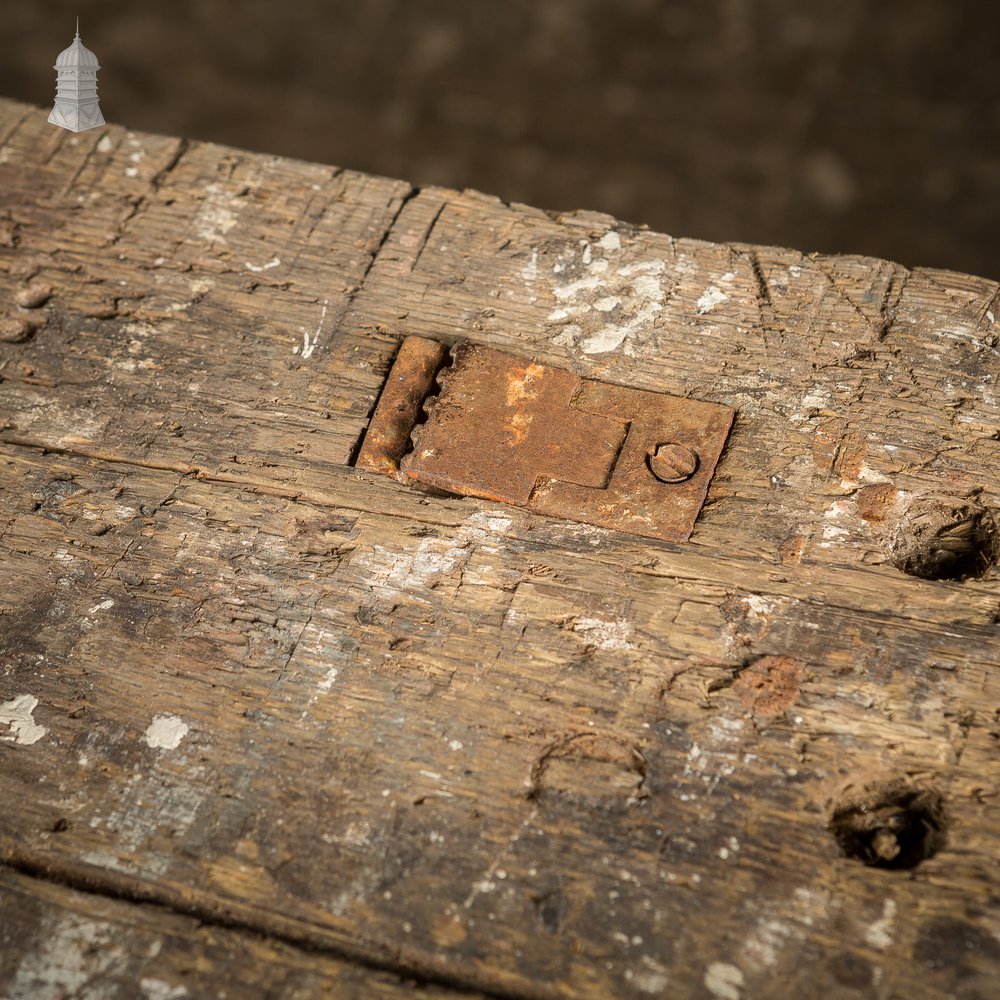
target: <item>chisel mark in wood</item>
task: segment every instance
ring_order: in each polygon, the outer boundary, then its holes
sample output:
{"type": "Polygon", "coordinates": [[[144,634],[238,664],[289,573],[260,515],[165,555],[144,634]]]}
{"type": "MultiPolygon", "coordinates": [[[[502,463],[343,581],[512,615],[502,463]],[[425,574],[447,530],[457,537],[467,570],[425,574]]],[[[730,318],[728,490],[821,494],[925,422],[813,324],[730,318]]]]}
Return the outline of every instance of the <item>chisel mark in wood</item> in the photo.
{"type": "Polygon", "coordinates": [[[447,206],[447,200],[442,202],[433,216],[424,234],[420,240],[415,254],[412,261],[410,270],[413,271],[417,269],[420,259],[430,240],[436,226],[447,206]]]}

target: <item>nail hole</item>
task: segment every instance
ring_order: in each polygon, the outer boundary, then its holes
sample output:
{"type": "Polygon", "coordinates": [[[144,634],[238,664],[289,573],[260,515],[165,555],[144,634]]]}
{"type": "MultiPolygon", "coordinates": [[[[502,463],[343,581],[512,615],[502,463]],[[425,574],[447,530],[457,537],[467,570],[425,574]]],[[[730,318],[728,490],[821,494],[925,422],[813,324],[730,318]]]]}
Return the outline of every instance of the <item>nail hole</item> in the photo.
{"type": "Polygon", "coordinates": [[[847,788],[832,808],[828,827],[845,855],[871,866],[892,869],[911,869],[940,850],[945,844],[946,823],[943,796],[934,789],[899,778],[892,781],[847,788]]]}
{"type": "Polygon", "coordinates": [[[984,508],[968,504],[935,502],[914,504],[899,524],[890,544],[890,563],[907,574],[930,580],[953,580],[960,581],[982,577],[997,563],[1000,550],[997,528],[991,513],[984,508]]]}

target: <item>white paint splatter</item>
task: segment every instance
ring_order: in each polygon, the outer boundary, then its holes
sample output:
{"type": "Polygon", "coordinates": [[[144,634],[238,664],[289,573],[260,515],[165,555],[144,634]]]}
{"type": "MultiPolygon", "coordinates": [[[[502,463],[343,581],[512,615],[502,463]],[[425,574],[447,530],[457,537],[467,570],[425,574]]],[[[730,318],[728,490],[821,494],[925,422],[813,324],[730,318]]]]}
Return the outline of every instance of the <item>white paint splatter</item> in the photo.
{"type": "Polygon", "coordinates": [[[113,147],[113,143],[109,135],[103,135],[98,142],[96,146],[96,150],[101,153],[108,153],[113,147]]]}
{"type": "Polygon", "coordinates": [[[622,620],[584,617],[574,619],[572,626],[573,631],[582,633],[588,642],[601,649],[608,650],[626,650],[634,648],[633,644],[628,641],[632,628],[630,624],[622,620]]]}
{"type": "Polygon", "coordinates": [[[638,989],[645,993],[662,997],[669,983],[666,967],[649,956],[644,955],[640,958],[644,968],[636,969],[627,969],[624,977],[638,989]]]}
{"type": "Polygon", "coordinates": [[[250,262],[245,262],[245,268],[252,272],[259,273],[273,268],[279,266],[282,262],[280,258],[276,256],[269,261],[262,265],[255,265],[250,262]]]}
{"type": "Polygon", "coordinates": [[[713,962],[708,966],[704,978],[704,984],[711,993],[720,1000],[740,1000],[741,994],[741,989],[744,985],[744,977],[742,971],[733,964],[722,962],[713,962]]]}
{"type": "Polygon", "coordinates": [[[37,724],[33,718],[33,712],[39,703],[37,698],[29,694],[24,694],[0,705],[0,725],[8,725],[10,734],[0,737],[0,740],[21,745],[32,745],[40,740],[49,731],[44,727],[37,724]]]}
{"type": "Polygon", "coordinates": [[[718,305],[727,300],[728,296],[719,288],[714,284],[708,286],[699,298],[696,304],[698,313],[702,315],[708,313],[718,305]]]}
{"type": "Polygon", "coordinates": [[[180,985],[172,986],[162,980],[151,978],[143,978],[140,983],[140,987],[146,1000],[179,1000],[190,995],[185,987],[180,985]]]}
{"type": "Polygon", "coordinates": [[[869,926],[865,934],[866,943],[873,948],[882,950],[888,948],[893,943],[893,931],[897,908],[895,901],[888,898],[884,903],[882,916],[869,926]]]}
{"type": "Polygon", "coordinates": [[[146,743],[150,748],[172,750],[178,747],[189,731],[189,726],[176,716],[170,715],[157,715],[145,732],[146,743]]]}
{"type": "Polygon", "coordinates": [[[329,691],[332,687],[338,675],[338,670],[335,666],[328,669],[324,678],[317,686],[319,691],[329,691]]]}
{"type": "Polygon", "coordinates": [[[328,309],[329,303],[328,299],[324,301],[319,322],[315,331],[311,338],[308,332],[303,330],[303,343],[300,350],[299,344],[293,347],[293,353],[298,353],[301,349],[301,357],[306,360],[310,359],[318,344],[319,338],[328,309]]]}
{"type": "Polygon", "coordinates": [[[115,602],[113,599],[108,598],[94,606],[86,613],[90,614],[94,614],[100,611],[107,610],[114,606],[115,602]]]}

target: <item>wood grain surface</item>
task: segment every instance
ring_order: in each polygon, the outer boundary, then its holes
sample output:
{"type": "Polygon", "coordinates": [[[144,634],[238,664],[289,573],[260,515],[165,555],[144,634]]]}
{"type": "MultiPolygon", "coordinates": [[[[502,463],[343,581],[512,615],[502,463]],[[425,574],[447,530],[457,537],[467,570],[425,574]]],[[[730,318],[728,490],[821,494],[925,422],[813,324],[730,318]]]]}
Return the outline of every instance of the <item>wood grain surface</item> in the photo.
{"type": "Polygon", "coordinates": [[[261,995],[396,995],[411,979],[433,989],[522,997],[989,997],[1000,971],[998,746],[1000,666],[997,283],[959,274],[907,269],[879,260],[675,239],[584,212],[559,217],[471,192],[423,189],[327,167],[108,128],[73,136],[46,125],[44,110],[0,102],[0,132],[0,855],[4,894],[0,996],[61,996],[53,942],[66,939],[79,996],[141,996],[198,996],[260,977],[261,995]],[[475,500],[432,496],[348,466],[400,339],[407,334],[491,344],[591,377],[735,406],[737,419],[690,542],[664,544],[475,500]],[[886,810],[886,829],[916,816],[916,865],[870,865],[841,847],[886,810]]]}

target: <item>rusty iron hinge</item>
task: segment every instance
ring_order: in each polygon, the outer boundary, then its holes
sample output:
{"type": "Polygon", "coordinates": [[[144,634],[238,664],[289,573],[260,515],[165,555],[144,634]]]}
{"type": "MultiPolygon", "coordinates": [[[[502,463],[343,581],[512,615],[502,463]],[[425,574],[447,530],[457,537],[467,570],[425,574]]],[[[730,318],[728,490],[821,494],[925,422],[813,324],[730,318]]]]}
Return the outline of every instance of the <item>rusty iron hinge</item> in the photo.
{"type": "Polygon", "coordinates": [[[437,342],[414,336],[405,338],[386,382],[356,462],[356,467],[461,495],[491,499],[552,516],[672,541],[683,541],[690,537],[735,414],[728,406],[599,382],[467,341],[452,350],[452,365],[447,365],[448,348],[437,342]]]}

